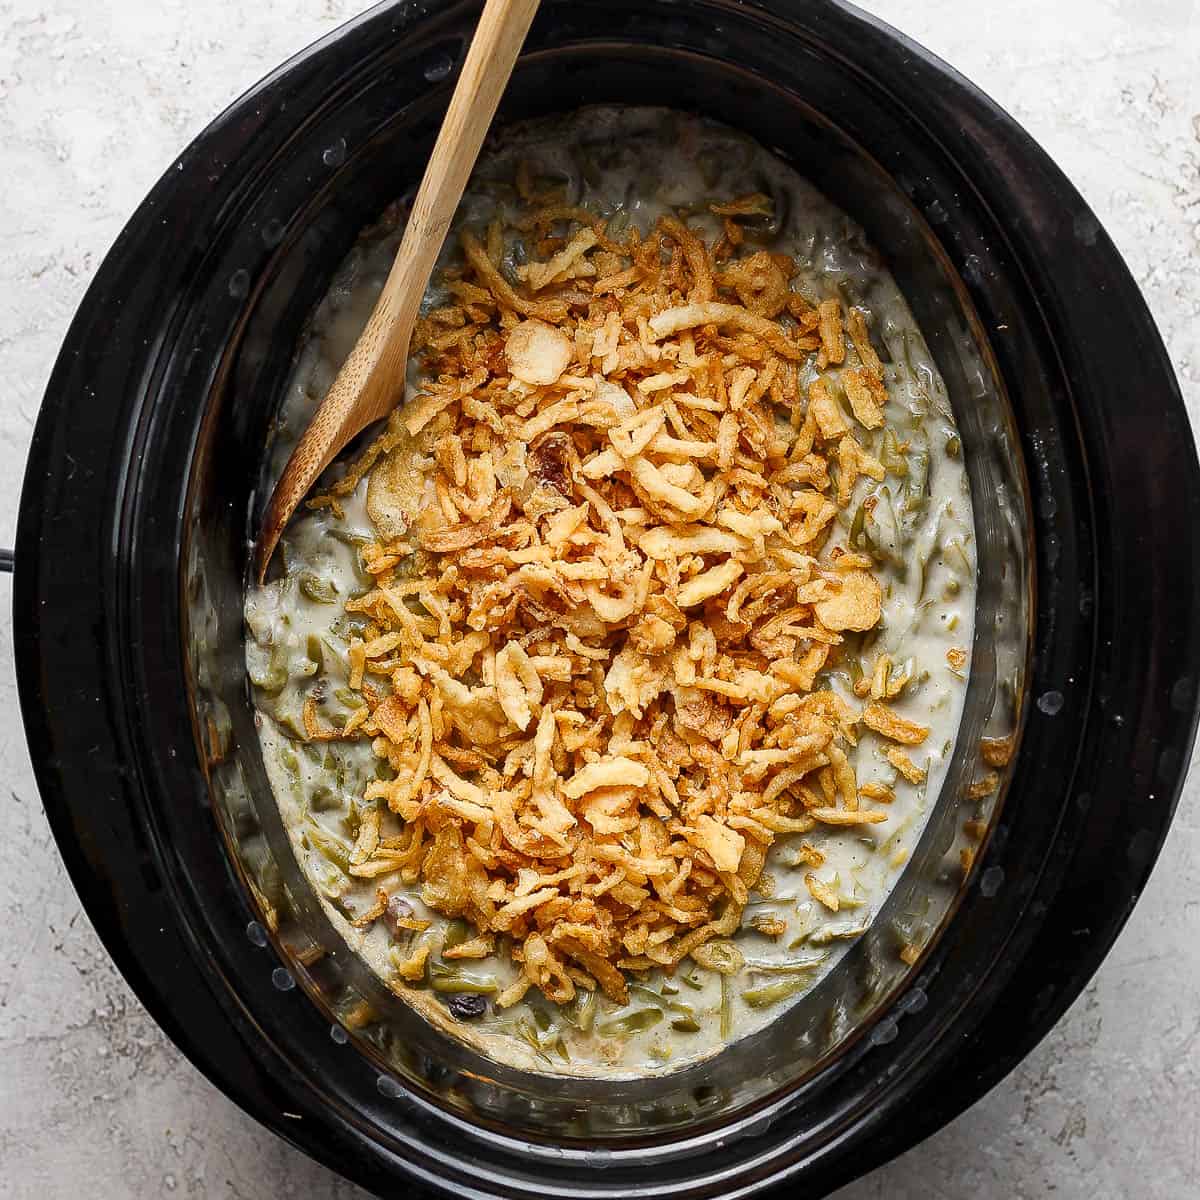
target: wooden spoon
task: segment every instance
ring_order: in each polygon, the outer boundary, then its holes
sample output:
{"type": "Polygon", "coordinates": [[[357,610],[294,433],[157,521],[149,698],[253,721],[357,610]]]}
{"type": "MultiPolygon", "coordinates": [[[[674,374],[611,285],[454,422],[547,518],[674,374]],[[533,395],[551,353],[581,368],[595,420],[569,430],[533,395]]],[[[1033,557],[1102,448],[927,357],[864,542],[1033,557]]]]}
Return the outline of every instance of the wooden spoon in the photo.
{"type": "Polygon", "coordinates": [[[392,267],[374,309],[362,333],[289,460],[271,496],[257,543],[257,574],[261,583],[284,526],[318,477],[355,435],[385,416],[402,399],[411,336],[422,296],[471,172],[540,0],[486,0],[392,267]]]}

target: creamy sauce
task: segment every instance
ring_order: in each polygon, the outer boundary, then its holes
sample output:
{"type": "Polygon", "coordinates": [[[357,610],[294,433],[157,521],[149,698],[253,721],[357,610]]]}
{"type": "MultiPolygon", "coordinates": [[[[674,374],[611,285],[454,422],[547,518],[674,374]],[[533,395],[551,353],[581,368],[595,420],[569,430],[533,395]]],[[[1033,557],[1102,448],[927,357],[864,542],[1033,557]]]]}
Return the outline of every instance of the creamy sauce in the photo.
{"type": "MultiPolygon", "coordinates": [[[[627,1007],[593,995],[561,1011],[534,993],[510,1009],[456,1022],[446,1004],[459,988],[505,986],[516,974],[506,954],[450,966],[435,955],[427,989],[403,989],[421,1011],[495,1058],[546,1071],[630,1076],[679,1068],[763,1027],[823,977],[870,922],[897,879],[939,793],[957,736],[970,658],[952,667],[946,652],[971,648],[975,590],[975,549],[969,489],[946,390],[904,299],[857,227],[789,168],[754,143],[719,126],[661,109],[590,109],[563,119],[529,125],[508,135],[481,160],[457,220],[478,225],[508,212],[516,163],[524,159],[567,186],[567,201],[648,229],[662,212],[680,211],[712,241],[720,231],[706,204],[757,189],[773,195],[776,217],[769,248],[794,256],[805,293],[813,302],[834,294],[870,310],[888,387],[887,423],[907,445],[902,455],[877,432],[863,442],[890,470],[882,484],[862,479],[848,513],[870,494],[879,501],[856,529],[847,518],[833,540],[872,552],[884,590],[883,619],[863,640],[858,659],[867,675],[880,652],[913,677],[893,704],[900,715],[931,727],[930,737],[911,755],[929,774],[919,786],[904,781],[883,755],[888,744],[866,729],[852,758],[861,785],[877,780],[896,790],[887,822],[840,831],[827,827],[777,838],[735,940],[747,965],[726,977],[685,960],[672,978],[653,971],[634,981],[627,1007]],[[803,841],[826,856],[815,874],[838,892],[839,910],[832,913],[811,897],[803,879],[813,868],[796,856],[803,841]],[[782,921],[787,931],[772,939],[753,928],[763,917],[782,921]]],[[[340,605],[372,582],[359,566],[356,543],[375,540],[362,483],[338,520],[327,510],[298,517],[280,543],[287,576],[246,594],[247,666],[255,687],[264,762],[299,863],[349,945],[386,981],[408,949],[379,921],[361,931],[349,922],[371,906],[377,884],[404,895],[437,935],[463,935],[395,877],[354,881],[340,868],[355,837],[362,792],[377,768],[369,743],[305,744],[301,716],[304,689],[320,674],[332,696],[346,687],[347,619],[340,605]]],[[[399,231],[386,221],[363,235],[313,317],[285,395],[266,483],[272,482],[369,315],[395,251],[399,231]]],[[[850,672],[842,665],[827,673],[828,684],[856,705],[850,672]]],[[[516,237],[505,243],[509,271],[524,260],[516,237]]],[[[425,307],[444,303],[435,274],[425,307]]]]}

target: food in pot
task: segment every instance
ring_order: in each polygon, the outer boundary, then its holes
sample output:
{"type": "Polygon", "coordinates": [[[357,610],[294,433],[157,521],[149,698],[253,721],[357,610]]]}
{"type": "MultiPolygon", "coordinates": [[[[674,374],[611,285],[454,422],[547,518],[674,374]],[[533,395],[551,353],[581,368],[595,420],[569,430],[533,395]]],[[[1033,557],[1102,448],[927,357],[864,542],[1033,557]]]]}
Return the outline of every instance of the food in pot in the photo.
{"type": "MultiPolygon", "coordinates": [[[[300,863],[349,943],[400,995],[489,1055],[535,1069],[606,1075],[678,1069],[765,1025],[828,973],[888,894],[936,796],[954,746],[969,663],[975,576],[970,496],[946,391],[901,293],[852,222],[764,149],[720,126],[661,109],[593,109],[509,131],[482,158],[423,304],[405,400],[369,445],[348,456],[282,539],[283,573],[246,597],[247,654],[269,775],[300,863]]],[[[403,213],[397,206],[355,248],[301,346],[274,459],[278,467],[361,329],[393,254],[403,213]]]]}

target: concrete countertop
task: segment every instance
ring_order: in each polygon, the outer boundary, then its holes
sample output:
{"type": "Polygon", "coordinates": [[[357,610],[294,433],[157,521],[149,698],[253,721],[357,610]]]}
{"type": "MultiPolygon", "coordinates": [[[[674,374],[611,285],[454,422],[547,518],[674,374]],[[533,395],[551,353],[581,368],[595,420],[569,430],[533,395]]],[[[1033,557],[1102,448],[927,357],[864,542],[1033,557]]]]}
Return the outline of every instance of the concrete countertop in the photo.
{"type": "MultiPolygon", "coordinates": [[[[0,544],[12,545],[22,466],[43,388],[66,326],[97,265],[136,204],[181,147],[221,108],[281,60],[367,6],[354,0],[57,0],[0,0],[0,417],[0,544]]],[[[0,637],[0,764],[7,792],[0,818],[0,1191],[16,1200],[187,1196],[265,1200],[287,1194],[341,1200],[364,1195],[259,1127],[213,1089],[162,1036],[110,964],[65,877],[41,810],[18,719],[10,640],[0,637]]],[[[838,1194],[838,1200],[1026,1200],[1054,1195],[1070,1200],[1180,1200],[1200,1192],[1200,829],[1194,773],[1155,876],[1111,956],[1073,1008],[1033,1054],[980,1104],[918,1149],[838,1194]]],[[[1124,254],[1151,304],[1177,367],[1194,424],[1200,416],[1200,8],[1196,0],[1018,0],[871,0],[865,6],[945,57],[1022,121],[1081,188],[1124,254]]]]}

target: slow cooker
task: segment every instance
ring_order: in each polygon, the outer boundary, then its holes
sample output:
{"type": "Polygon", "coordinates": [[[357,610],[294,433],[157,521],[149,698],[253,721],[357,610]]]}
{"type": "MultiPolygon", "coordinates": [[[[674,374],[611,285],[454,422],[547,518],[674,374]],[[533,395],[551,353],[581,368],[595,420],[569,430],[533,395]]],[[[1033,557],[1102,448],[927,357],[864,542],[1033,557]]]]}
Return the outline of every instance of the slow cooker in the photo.
{"type": "Polygon", "coordinates": [[[957,761],[899,887],[838,969],[774,1026],[703,1065],[650,1081],[567,1079],[497,1066],[425,1025],[351,956],[301,880],[266,785],[245,681],[241,598],[262,495],[256,489],[279,397],[302,327],[359,230],[418,181],[480,6],[476,3],[385,2],[288,62],[219,117],[170,167],[113,246],[75,317],[47,390],[29,458],[17,537],[14,623],[23,717],[46,812],[89,917],[141,1001],[198,1067],[249,1113],[310,1154],[377,1193],[527,1197],[823,1195],[929,1135],[1003,1077],[1054,1023],[1099,965],[1145,884],[1177,802],[1197,722],[1200,628],[1191,613],[1200,582],[1200,472],[1178,387],[1146,306],[1108,237],[1062,173],[1013,121],[945,64],[853,6],[818,0],[546,0],[534,25],[497,119],[504,122],[599,102],[664,104],[708,115],[752,135],[794,165],[864,226],[908,297],[951,391],[971,477],[980,565],[974,661],[957,761]],[[979,789],[979,735],[1011,735],[1019,748],[998,789],[979,789]]]}

